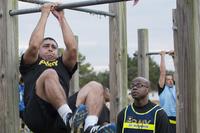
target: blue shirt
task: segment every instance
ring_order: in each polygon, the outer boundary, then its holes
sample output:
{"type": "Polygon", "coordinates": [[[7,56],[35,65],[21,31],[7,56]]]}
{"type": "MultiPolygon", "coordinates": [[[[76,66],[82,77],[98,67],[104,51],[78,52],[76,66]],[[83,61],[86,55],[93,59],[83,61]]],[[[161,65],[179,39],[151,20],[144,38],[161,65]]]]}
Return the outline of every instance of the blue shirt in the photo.
{"type": "Polygon", "coordinates": [[[160,102],[160,106],[164,109],[168,116],[171,116],[176,117],[176,91],[175,86],[174,84],[172,88],[171,86],[171,88],[166,85],[165,85],[162,92],[161,92],[159,96],[160,102]]]}

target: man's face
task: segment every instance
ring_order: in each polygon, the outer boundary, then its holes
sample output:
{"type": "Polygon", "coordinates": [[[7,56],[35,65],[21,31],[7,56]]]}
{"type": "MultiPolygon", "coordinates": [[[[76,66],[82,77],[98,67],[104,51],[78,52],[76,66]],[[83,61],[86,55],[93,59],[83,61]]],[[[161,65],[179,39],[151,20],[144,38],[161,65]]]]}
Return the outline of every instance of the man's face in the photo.
{"type": "Polygon", "coordinates": [[[166,85],[169,87],[173,87],[174,83],[172,75],[167,75],[166,78],[166,85]]]}
{"type": "Polygon", "coordinates": [[[41,45],[39,51],[39,56],[43,59],[49,61],[55,60],[58,56],[58,47],[56,43],[57,42],[55,42],[52,40],[44,40],[41,45]]]}
{"type": "Polygon", "coordinates": [[[135,79],[137,80],[133,80],[131,86],[131,96],[135,99],[141,99],[145,98],[148,94],[149,88],[149,86],[146,81],[144,81],[140,79],[135,79]]]}

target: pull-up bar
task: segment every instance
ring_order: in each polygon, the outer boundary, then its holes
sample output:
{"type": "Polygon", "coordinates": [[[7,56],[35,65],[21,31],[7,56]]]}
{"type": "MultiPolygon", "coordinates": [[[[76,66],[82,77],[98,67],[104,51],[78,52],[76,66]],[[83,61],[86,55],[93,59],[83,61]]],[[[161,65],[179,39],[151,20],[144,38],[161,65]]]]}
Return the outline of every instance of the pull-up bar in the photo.
{"type": "MultiPolygon", "coordinates": [[[[112,3],[120,2],[125,1],[131,1],[129,0],[97,0],[93,1],[89,0],[87,1],[79,2],[64,4],[58,5],[57,10],[68,9],[70,9],[80,7],[95,5],[105,4],[112,3]]],[[[23,14],[34,13],[39,12],[41,11],[40,7],[36,7],[38,8],[25,9],[17,10],[10,10],[9,14],[12,16],[17,15],[23,14]]]]}
{"type": "MultiPolygon", "coordinates": [[[[82,8],[78,7],[80,8],[74,8],[69,10],[72,10],[79,11],[88,13],[93,14],[102,15],[111,17],[115,17],[115,15],[116,14],[103,11],[95,10],[94,9],[82,8]]],[[[20,0],[18,1],[26,2],[30,3],[39,4],[49,3],[49,1],[45,1],[41,0],[43,1],[39,0],[20,0]]]]}
{"type": "MultiPolygon", "coordinates": [[[[148,52],[150,53],[146,53],[146,55],[160,55],[160,52],[148,52]]],[[[169,54],[169,52],[165,52],[165,54],[169,54]]]]}
{"type": "MultiPolygon", "coordinates": [[[[146,53],[147,56],[154,55],[160,55],[160,52],[150,52],[146,53]]],[[[135,56],[138,56],[138,53],[136,52],[132,54],[135,56]]],[[[165,54],[169,54],[169,52],[165,52],[165,54]]]]}

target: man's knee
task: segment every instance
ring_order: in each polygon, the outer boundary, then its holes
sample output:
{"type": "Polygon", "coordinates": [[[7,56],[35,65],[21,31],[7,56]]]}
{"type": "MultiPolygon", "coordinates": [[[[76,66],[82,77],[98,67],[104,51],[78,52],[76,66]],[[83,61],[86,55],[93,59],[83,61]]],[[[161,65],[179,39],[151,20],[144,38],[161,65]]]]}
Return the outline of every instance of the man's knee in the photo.
{"type": "Polygon", "coordinates": [[[42,88],[43,88],[44,84],[50,80],[48,79],[52,79],[53,81],[57,81],[55,80],[59,78],[58,77],[57,72],[53,69],[46,69],[39,77],[36,82],[36,90],[42,88]]]}
{"type": "Polygon", "coordinates": [[[94,81],[91,81],[85,85],[90,87],[87,87],[90,89],[87,89],[91,92],[98,93],[99,94],[103,93],[104,89],[103,90],[103,85],[101,83],[94,81]]]}
{"type": "Polygon", "coordinates": [[[47,69],[40,75],[43,76],[44,79],[53,79],[58,78],[58,76],[57,72],[53,69],[49,68],[50,69],[47,69]]]}
{"type": "MultiPolygon", "coordinates": [[[[47,94],[58,92],[59,91],[55,91],[59,88],[57,86],[55,90],[55,84],[56,86],[58,82],[59,84],[59,78],[57,72],[53,69],[49,68],[51,69],[46,69],[39,77],[36,82],[36,88],[35,86],[36,91],[36,95],[37,95],[41,98],[46,101],[48,101],[47,98],[47,94]]],[[[62,90],[62,94],[64,91],[65,90],[62,90]]]]}

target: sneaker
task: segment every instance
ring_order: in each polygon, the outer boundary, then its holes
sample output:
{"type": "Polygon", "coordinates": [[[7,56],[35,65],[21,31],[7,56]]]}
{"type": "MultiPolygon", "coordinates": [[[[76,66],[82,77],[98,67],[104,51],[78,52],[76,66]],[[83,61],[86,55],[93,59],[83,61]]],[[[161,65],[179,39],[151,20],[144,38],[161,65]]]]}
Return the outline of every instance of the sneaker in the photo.
{"type": "Polygon", "coordinates": [[[70,125],[73,114],[72,113],[68,113],[66,117],[66,121],[67,125],[70,125]]]}
{"type": "Polygon", "coordinates": [[[93,125],[95,126],[90,126],[83,132],[86,133],[97,133],[97,132],[100,127],[100,125],[93,125]]]}
{"type": "Polygon", "coordinates": [[[76,110],[73,116],[72,115],[71,124],[72,129],[73,128],[77,128],[82,124],[83,124],[88,114],[88,111],[86,105],[81,104],[80,106],[79,104],[79,106],[76,110]]]}
{"type": "Polygon", "coordinates": [[[94,126],[89,126],[84,133],[116,133],[116,125],[114,123],[111,123],[107,124],[103,126],[96,125],[94,126]]]}

